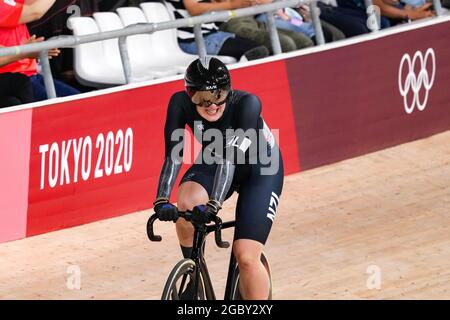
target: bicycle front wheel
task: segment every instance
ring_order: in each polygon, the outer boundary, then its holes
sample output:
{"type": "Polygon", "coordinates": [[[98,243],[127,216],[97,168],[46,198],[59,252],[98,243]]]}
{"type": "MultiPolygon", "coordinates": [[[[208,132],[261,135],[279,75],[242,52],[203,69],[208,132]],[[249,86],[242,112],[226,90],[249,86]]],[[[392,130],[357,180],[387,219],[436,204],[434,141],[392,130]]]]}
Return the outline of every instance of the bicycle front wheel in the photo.
{"type": "Polygon", "coordinates": [[[194,261],[190,259],[183,259],[177,263],[171,272],[166,282],[161,299],[164,300],[205,300],[205,293],[203,279],[200,273],[198,273],[199,277],[198,282],[198,289],[195,293],[196,271],[196,266],[194,261]]]}

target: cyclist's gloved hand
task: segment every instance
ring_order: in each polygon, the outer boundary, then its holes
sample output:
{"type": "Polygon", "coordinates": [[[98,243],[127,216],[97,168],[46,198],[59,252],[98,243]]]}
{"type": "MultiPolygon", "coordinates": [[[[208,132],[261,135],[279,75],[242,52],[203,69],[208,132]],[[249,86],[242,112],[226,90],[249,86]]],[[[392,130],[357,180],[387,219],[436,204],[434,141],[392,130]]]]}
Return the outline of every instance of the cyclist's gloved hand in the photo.
{"type": "Polygon", "coordinates": [[[167,200],[169,199],[159,199],[154,202],[154,210],[158,217],[161,221],[175,221],[177,220],[179,216],[177,207],[172,204],[167,200]]]}
{"type": "Polygon", "coordinates": [[[197,224],[205,224],[215,220],[215,218],[220,208],[217,203],[210,200],[206,205],[201,205],[194,207],[192,215],[192,221],[197,224]]]}

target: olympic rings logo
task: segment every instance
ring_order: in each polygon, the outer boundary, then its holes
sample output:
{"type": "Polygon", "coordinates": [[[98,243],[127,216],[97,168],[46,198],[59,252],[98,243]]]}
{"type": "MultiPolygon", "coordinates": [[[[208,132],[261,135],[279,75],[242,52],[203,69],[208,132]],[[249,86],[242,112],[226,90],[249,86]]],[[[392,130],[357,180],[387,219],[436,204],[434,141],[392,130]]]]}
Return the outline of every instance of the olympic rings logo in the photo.
{"type": "Polygon", "coordinates": [[[430,47],[423,56],[421,51],[416,51],[412,59],[409,54],[404,54],[401,60],[399,69],[398,82],[400,94],[403,96],[405,110],[409,115],[414,111],[415,105],[422,112],[425,108],[428,100],[429,92],[434,83],[436,67],[435,51],[430,47]],[[431,73],[431,78],[427,68],[428,60],[431,59],[432,68],[431,73]],[[411,104],[408,103],[408,94],[412,89],[413,97],[411,104]],[[416,77],[415,68],[417,61],[419,63],[420,71],[416,77]],[[406,64],[408,71],[406,78],[403,78],[403,69],[406,64]],[[423,86],[425,95],[422,101],[421,100],[419,94],[423,86]]]}

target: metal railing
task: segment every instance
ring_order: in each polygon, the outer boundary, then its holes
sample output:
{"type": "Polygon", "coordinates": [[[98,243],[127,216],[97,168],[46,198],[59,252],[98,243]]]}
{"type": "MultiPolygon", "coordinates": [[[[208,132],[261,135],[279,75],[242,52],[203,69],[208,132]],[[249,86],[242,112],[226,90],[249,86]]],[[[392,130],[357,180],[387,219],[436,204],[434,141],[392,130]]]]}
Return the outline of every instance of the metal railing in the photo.
{"type": "MultiPolygon", "coordinates": [[[[298,7],[302,5],[309,5],[312,21],[315,31],[317,44],[322,46],[325,42],[322,27],[320,21],[320,11],[317,5],[318,0],[279,0],[272,3],[233,10],[227,10],[208,13],[188,18],[172,20],[156,23],[141,23],[124,27],[123,29],[80,36],[71,35],[73,36],[66,35],[54,37],[43,42],[10,47],[4,47],[0,48],[0,57],[38,52],[40,53],[39,58],[48,98],[55,98],[56,94],[50,65],[47,53],[49,49],[58,48],[73,48],[79,45],[94,42],[112,39],[119,38],[119,49],[126,83],[130,83],[132,79],[131,65],[126,42],[128,36],[151,33],[163,30],[185,27],[194,27],[195,38],[198,48],[198,55],[201,57],[206,55],[206,51],[201,30],[201,24],[219,21],[226,21],[232,18],[248,16],[264,13],[268,14],[268,28],[270,36],[273,53],[276,55],[282,53],[280,43],[274,19],[274,13],[279,9],[290,7],[298,7]]],[[[432,0],[438,16],[442,14],[442,8],[439,0],[432,0]]],[[[364,0],[367,7],[372,6],[372,0],[364,0]]],[[[373,12],[368,13],[368,19],[373,19],[373,12]]],[[[379,26],[373,30],[377,31],[379,26]]]]}

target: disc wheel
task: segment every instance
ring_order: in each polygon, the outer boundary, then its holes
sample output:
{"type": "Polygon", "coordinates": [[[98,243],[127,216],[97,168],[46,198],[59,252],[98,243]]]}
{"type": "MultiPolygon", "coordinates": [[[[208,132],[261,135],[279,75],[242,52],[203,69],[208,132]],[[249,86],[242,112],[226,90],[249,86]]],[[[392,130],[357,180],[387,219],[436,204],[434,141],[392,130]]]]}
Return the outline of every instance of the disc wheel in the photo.
{"type": "Polygon", "coordinates": [[[193,260],[189,259],[183,259],[177,263],[171,272],[166,282],[162,295],[161,300],[205,300],[205,292],[204,288],[203,279],[200,274],[197,294],[195,294],[193,289],[195,282],[195,273],[196,266],[193,260]]]}

